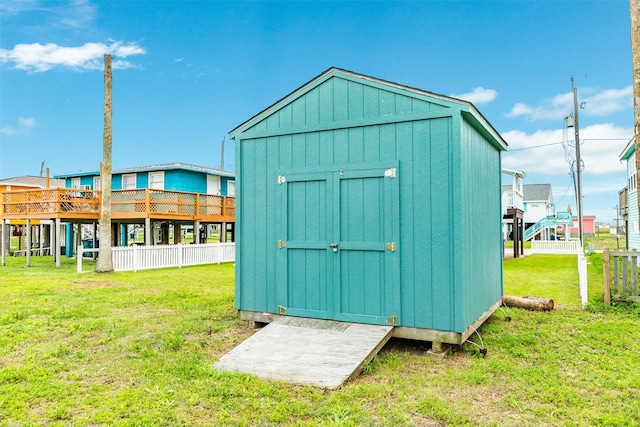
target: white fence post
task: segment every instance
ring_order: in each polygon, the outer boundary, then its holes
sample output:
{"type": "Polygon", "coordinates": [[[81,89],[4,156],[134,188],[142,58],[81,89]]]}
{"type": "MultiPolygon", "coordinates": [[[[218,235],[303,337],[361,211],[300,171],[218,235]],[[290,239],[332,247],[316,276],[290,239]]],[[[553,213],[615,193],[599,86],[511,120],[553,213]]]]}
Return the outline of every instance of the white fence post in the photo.
{"type": "Polygon", "coordinates": [[[138,250],[137,245],[133,245],[132,255],[133,257],[133,261],[132,265],[133,269],[133,272],[137,272],[138,266],[138,250]]]}
{"type": "Polygon", "coordinates": [[[583,252],[580,249],[577,254],[578,258],[578,265],[579,281],[581,302],[583,309],[587,304],[588,300],[587,277],[587,265],[586,258],[583,252]]]}
{"type": "Polygon", "coordinates": [[[78,274],[82,273],[82,269],[83,253],[82,251],[83,249],[82,245],[79,245],[77,249],[77,272],[78,274]]]}

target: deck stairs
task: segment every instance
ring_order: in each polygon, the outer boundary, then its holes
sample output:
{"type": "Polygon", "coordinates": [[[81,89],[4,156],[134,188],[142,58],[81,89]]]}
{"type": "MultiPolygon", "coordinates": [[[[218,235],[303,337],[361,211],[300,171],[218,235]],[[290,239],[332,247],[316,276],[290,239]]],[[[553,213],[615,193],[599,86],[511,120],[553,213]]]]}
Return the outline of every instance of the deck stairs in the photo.
{"type": "Polygon", "coordinates": [[[344,382],[360,373],[364,365],[373,359],[392,335],[393,326],[350,323],[328,320],[293,317],[288,316],[279,318],[268,324],[214,363],[214,367],[219,370],[251,374],[263,379],[273,380],[332,389],[340,387],[344,382]]]}
{"type": "Polygon", "coordinates": [[[572,212],[559,212],[554,215],[548,216],[543,218],[536,223],[529,227],[524,231],[524,242],[532,239],[542,232],[545,228],[554,228],[560,225],[568,224],[572,223],[572,212]]]}

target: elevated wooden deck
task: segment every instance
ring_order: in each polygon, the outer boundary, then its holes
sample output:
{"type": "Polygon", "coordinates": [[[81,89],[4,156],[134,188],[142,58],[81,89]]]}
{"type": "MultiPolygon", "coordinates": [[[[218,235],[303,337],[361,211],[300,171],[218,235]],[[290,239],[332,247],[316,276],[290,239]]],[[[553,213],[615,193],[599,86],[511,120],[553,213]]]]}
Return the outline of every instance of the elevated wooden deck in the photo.
{"type": "MultiPolygon", "coordinates": [[[[112,190],[112,220],[140,220],[148,218],[181,221],[196,221],[207,223],[235,222],[235,198],[231,197],[174,191],[147,189],[137,189],[133,190],[112,190]]],[[[24,190],[0,193],[0,218],[14,220],[37,219],[59,219],[65,221],[84,220],[97,221],[100,216],[101,190],[64,189],[51,189],[24,190]]]]}

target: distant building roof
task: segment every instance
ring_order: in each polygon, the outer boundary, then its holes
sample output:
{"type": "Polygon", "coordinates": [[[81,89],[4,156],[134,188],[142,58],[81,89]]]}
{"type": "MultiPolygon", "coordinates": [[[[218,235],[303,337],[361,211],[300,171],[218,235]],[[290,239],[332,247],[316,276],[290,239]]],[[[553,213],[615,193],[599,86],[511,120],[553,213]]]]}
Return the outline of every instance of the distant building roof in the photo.
{"type": "Polygon", "coordinates": [[[543,201],[552,200],[552,193],[550,184],[524,184],[523,187],[523,199],[525,202],[530,201],[543,201]]]}
{"type": "MultiPolygon", "coordinates": [[[[553,201],[552,193],[551,184],[524,184],[523,187],[523,202],[538,201],[545,201],[549,200],[553,201]]],[[[502,192],[513,190],[511,185],[502,185],[502,192]]]]}
{"type": "MultiPolygon", "coordinates": [[[[23,176],[4,179],[0,179],[0,185],[15,186],[33,187],[42,188],[46,188],[46,177],[32,176],[26,175],[28,176],[23,176]]],[[[50,188],[64,188],[65,184],[65,179],[50,178],[49,183],[50,188]]]]}
{"type": "MultiPolygon", "coordinates": [[[[176,162],[172,163],[156,165],[136,167],[112,170],[112,174],[117,174],[134,173],[155,171],[172,170],[186,170],[200,172],[212,175],[231,177],[236,175],[232,172],[224,171],[212,168],[192,165],[176,162]]],[[[57,175],[56,177],[61,178],[85,176],[99,175],[99,171],[91,171],[57,175]]]]}

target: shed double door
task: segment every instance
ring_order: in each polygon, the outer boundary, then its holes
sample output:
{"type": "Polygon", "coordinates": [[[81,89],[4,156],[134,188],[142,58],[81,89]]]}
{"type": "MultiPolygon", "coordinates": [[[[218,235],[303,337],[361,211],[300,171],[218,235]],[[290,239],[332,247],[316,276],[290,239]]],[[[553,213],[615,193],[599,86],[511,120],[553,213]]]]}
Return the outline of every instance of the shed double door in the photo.
{"type": "Polygon", "coordinates": [[[399,231],[398,179],[394,165],[389,167],[375,166],[320,172],[291,171],[279,177],[280,215],[281,221],[280,234],[283,238],[279,241],[277,298],[280,312],[289,315],[385,325],[394,316],[399,316],[398,307],[393,303],[399,299],[398,237],[399,231]]]}

